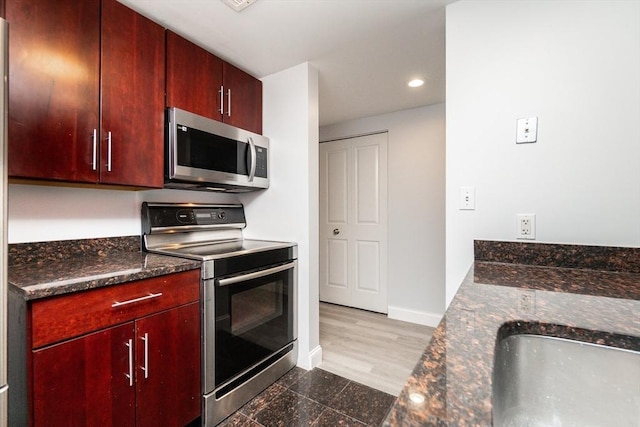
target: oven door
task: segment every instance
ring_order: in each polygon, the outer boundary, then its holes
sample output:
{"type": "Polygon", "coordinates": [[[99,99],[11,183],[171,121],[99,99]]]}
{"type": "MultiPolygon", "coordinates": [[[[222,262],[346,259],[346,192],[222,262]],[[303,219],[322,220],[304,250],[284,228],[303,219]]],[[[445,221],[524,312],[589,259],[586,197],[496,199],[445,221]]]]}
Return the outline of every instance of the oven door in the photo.
{"type": "Polygon", "coordinates": [[[205,373],[209,381],[214,378],[214,387],[217,396],[224,395],[254,375],[253,371],[262,369],[262,364],[271,363],[271,359],[280,357],[288,352],[297,336],[295,315],[296,309],[296,298],[295,293],[297,260],[282,265],[214,280],[214,315],[205,319],[205,330],[213,328],[215,339],[208,331],[206,335],[210,342],[205,351],[213,351],[213,374],[209,371],[205,373]]]}

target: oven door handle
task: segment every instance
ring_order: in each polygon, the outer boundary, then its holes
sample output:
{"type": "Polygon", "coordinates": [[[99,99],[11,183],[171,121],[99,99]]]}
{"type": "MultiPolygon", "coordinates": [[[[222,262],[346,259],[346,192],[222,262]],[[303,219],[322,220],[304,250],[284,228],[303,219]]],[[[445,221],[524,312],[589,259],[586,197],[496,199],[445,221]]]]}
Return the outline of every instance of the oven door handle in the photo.
{"type": "Polygon", "coordinates": [[[296,266],[296,261],[295,261],[279,266],[255,272],[227,278],[223,279],[217,279],[215,283],[219,286],[226,286],[234,284],[240,282],[246,281],[278,273],[292,268],[296,266]]]}

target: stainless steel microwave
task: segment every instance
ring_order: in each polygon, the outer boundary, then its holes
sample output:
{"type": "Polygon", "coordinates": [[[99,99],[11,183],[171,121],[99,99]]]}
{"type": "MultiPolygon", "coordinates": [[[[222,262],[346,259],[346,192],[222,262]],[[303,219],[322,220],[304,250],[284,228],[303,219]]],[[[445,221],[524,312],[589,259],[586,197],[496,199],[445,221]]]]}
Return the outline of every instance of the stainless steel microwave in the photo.
{"type": "Polygon", "coordinates": [[[269,138],[176,108],[167,108],[165,156],[165,188],[171,188],[234,192],[244,192],[269,188],[269,138]]]}

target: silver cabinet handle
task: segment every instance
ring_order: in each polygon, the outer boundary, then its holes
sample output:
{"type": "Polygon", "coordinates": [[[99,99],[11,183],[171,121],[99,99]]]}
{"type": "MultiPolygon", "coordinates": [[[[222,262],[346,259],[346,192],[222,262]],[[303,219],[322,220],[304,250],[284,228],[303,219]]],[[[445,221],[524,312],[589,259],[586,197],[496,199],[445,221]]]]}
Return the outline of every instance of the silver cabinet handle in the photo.
{"type": "Polygon", "coordinates": [[[144,364],[141,369],[144,371],[144,377],[146,380],[149,376],[149,342],[148,333],[145,333],[143,337],[141,337],[141,338],[144,343],[144,364]]]}
{"type": "Polygon", "coordinates": [[[111,173],[112,167],[112,136],[111,131],[109,131],[107,136],[108,150],[107,171],[111,173]]]}
{"type": "Polygon", "coordinates": [[[255,144],[252,137],[248,137],[248,140],[250,148],[250,154],[249,154],[251,158],[249,176],[247,181],[252,182],[255,176],[256,164],[257,163],[256,156],[256,149],[255,144]]]}
{"type": "Polygon", "coordinates": [[[133,368],[133,343],[132,339],[129,339],[125,344],[128,348],[129,371],[125,375],[129,380],[129,386],[132,387],[133,385],[133,373],[134,375],[133,368]]]}
{"type": "Polygon", "coordinates": [[[227,113],[228,117],[231,117],[231,90],[229,89],[228,88],[227,95],[228,100],[227,105],[227,113]]]}
{"type": "Polygon", "coordinates": [[[338,235],[340,234],[340,230],[337,228],[333,230],[333,235],[338,235]]]}
{"type": "Polygon", "coordinates": [[[121,306],[130,304],[142,301],[159,297],[163,295],[162,293],[149,293],[148,295],[141,297],[121,302],[116,301],[112,304],[112,308],[120,307],[121,306]]]}
{"type": "Polygon", "coordinates": [[[296,261],[292,262],[265,270],[258,271],[253,273],[230,277],[229,278],[216,280],[217,284],[220,286],[225,286],[240,282],[246,281],[266,276],[290,269],[296,266],[296,261]]]}
{"type": "Polygon", "coordinates": [[[92,170],[97,170],[97,129],[94,128],[92,136],[92,170]]]}
{"type": "Polygon", "coordinates": [[[219,111],[221,115],[224,115],[224,88],[225,87],[221,86],[219,91],[220,97],[220,107],[219,111]]]}

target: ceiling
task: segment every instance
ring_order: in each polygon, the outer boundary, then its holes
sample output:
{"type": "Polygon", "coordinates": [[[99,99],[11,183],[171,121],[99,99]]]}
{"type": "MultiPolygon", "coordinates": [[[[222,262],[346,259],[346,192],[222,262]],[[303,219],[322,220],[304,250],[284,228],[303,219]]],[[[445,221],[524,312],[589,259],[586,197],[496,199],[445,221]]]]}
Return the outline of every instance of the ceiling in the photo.
{"type": "Polygon", "coordinates": [[[241,12],[236,12],[220,0],[118,0],[253,75],[261,78],[305,62],[311,63],[319,72],[319,125],[328,125],[348,120],[444,102],[445,60],[444,29],[445,6],[456,0],[258,0],[241,12]],[[426,84],[419,88],[409,88],[406,83],[413,78],[421,78],[426,84]]]}

